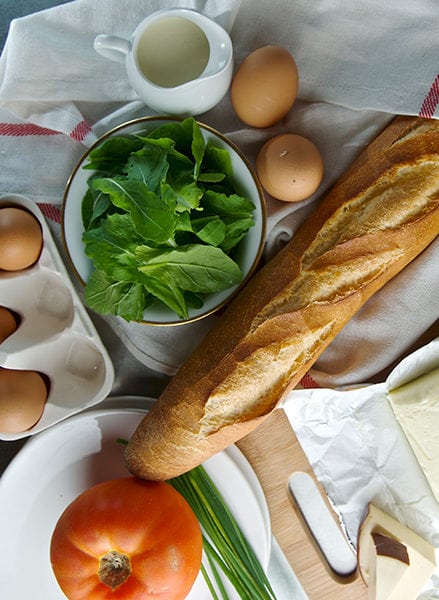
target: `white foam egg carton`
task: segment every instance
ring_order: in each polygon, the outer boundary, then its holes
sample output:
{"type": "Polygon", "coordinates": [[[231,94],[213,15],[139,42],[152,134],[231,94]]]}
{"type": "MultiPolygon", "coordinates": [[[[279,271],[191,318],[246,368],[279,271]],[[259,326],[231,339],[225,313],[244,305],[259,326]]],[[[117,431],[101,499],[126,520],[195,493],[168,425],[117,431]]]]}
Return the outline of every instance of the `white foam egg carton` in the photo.
{"type": "Polygon", "coordinates": [[[0,270],[0,304],[21,316],[21,322],[15,332],[0,343],[0,367],[11,369],[36,371],[46,376],[50,384],[48,396],[41,419],[28,431],[17,433],[5,433],[0,431],[0,440],[14,440],[35,434],[70,416],[93,406],[104,400],[110,392],[114,381],[114,369],[107,351],[100,338],[73,285],[42,212],[35,203],[23,196],[11,194],[0,198],[0,207],[15,206],[27,209],[40,221],[43,234],[43,247],[39,259],[35,265],[22,271],[10,272],[0,270]]]}

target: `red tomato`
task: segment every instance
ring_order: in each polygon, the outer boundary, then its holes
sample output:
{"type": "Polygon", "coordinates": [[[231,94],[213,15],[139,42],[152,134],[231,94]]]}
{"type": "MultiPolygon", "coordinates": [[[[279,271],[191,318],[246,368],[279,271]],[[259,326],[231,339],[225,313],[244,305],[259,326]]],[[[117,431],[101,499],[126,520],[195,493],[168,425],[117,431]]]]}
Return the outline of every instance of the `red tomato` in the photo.
{"type": "Polygon", "coordinates": [[[50,556],[53,570],[60,587],[69,600],[180,600],[187,596],[198,574],[201,564],[202,542],[200,526],[191,508],[182,495],[165,482],[146,481],[133,477],[126,477],[105,482],[91,487],[75,499],[66,509],[58,520],[51,539],[50,556]]]}

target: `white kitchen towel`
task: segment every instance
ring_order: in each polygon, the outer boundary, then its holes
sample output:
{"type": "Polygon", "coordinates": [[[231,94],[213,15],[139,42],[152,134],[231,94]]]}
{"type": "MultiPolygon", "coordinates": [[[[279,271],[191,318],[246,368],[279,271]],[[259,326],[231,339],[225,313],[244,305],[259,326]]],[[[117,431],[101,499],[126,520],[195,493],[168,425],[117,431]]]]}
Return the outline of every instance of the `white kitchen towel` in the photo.
{"type": "MultiPolygon", "coordinates": [[[[439,39],[437,28],[439,5],[428,0],[378,2],[374,0],[359,0],[353,4],[339,1],[275,0],[268,5],[262,0],[155,1],[151,0],[78,0],[13,21],[0,62],[0,154],[2,158],[0,194],[21,193],[38,202],[52,221],[54,233],[61,234],[56,220],[68,175],[87,147],[103,132],[125,120],[153,112],[138,101],[127,80],[123,65],[108,61],[93,51],[93,39],[99,32],[128,36],[139,21],[152,11],[169,6],[184,6],[206,12],[232,33],[236,67],[249,52],[266,44],[279,44],[288,48],[297,61],[300,79],[299,98],[288,116],[275,126],[261,131],[244,126],[235,115],[228,95],[216,107],[198,118],[224,132],[242,149],[252,163],[263,142],[278,132],[291,131],[309,137],[322,151],[326,175],[317,193],[299,205],[284,204],[267,196],[268,216],[266,255],[270,256],[284,243],[362,148],[397,114],[438,117],[438,73],[439,39]]],[[[437,269],[439,243],[433,246],[372,300],[349,324],[316,365],[313,373],[321,385],[336,385],[369,379],[393,361],[395,353],[403,352],[438,318],[437,269]],[[345,369],[353,345],[358,349],[355,357],[345,369]]],[[[215,317],[194,325],[168,329],[129,323],[116,318],[104,319],[138,360],[161,373],[172,374],[209,329],[215,317]]]]}

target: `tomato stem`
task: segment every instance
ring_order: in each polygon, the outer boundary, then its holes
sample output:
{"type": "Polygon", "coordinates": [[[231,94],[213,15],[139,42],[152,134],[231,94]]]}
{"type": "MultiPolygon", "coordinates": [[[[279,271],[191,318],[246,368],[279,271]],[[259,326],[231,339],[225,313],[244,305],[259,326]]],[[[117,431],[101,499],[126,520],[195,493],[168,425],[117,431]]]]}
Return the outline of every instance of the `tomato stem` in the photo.
{"type": "Polygon", "coordinates": [[[111,550],[100,558],[98,573],[99,578],[101,582],[109,587],[113,590],[118,586],[125,582],[131,572],[130,560],[128,556],[113,550],[111,550]]]}

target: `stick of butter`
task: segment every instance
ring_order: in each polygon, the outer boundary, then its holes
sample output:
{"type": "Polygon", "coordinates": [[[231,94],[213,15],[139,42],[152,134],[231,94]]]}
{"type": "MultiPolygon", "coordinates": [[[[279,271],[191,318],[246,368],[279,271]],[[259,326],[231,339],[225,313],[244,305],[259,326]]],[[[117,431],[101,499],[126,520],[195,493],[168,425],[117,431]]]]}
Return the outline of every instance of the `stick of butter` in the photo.
{"type": "Polygon", "coordinates": [[[432,489],[434,495],[439,502],[439,368],[438,368],[415,379],[408,383],[389,392],[388,397],[394,413],[432,489]]]}
{"type": "Polygon", "coordinates": [[[430,543],[371,503],[365,518],[361,525],[358,540],[358,559],[360,572],[363,579],[368,586],[368,600],[415,600],[435,570],[435,549],[430,543]]]}

